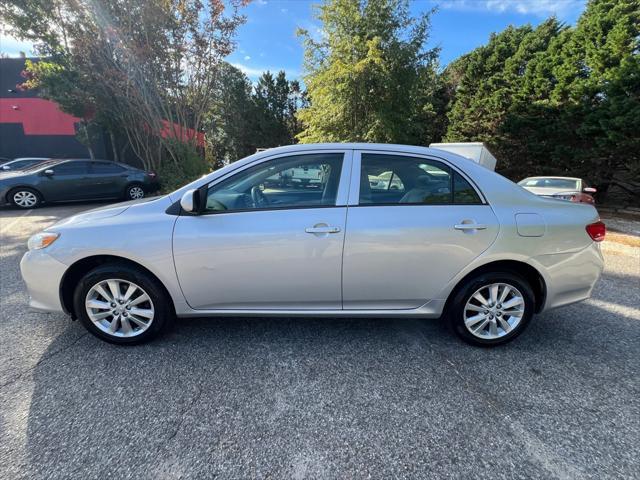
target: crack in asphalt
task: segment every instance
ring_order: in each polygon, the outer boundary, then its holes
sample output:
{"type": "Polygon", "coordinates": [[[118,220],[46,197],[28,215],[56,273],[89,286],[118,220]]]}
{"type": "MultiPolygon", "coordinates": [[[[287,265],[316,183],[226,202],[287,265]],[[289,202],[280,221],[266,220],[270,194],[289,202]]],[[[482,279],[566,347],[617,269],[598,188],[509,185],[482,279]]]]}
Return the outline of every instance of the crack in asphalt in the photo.
{"type": "Polygon", "coordinates": [[[89,334],[89,332],[84,332],[67,345],[59,349],[54,351],[48,355],[42,357],[32,366],[21,372],[10,380],[0,385],[0,389],[4,388],[18,382],[27,374],[33,371],[41,365],[50,359],[57,356],[62,353],[68,350],[79,342],[83,338],[89,334]]]}
{"type": "Polygon", "coordinates": [[[200,399],[202,395],[203,391],[203,387],[202,383],[198,383],[196,392],[186,406],[182,410],[179,415],[179,419],[175,429],[165,440],[167,442],[172,440],[180,431],[185,420],[186,415],[192,410],[195,405],[200,399]]]}

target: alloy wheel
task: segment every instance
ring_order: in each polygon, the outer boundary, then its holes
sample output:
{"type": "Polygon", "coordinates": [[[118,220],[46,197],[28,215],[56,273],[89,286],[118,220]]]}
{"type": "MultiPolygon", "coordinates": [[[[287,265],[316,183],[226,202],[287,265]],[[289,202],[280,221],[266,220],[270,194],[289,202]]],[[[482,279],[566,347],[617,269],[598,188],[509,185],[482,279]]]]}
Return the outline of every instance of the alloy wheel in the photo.
{"type": "Polygon", "coordinates": [[[130,281],[119,279],[107,279],[99,282],[89,289],[85,301],[85,307],[88,316],[95,326],[109,335],[120,337],[133,337],[141,334],[151,326],[155,315],[154,305],[149,295],[139,286],[130,281]]]}
{"type": "Polygon", "coordinates": [[[37,204],[38,200],[37,196],[31,191],[22,190],[15,193],[12,198],[14,203],[19,206],[25,208],[29,208],[33,207],[37,204]]]}
{"type": "Polygon", "coordinates": [[[525,301],[521,292],[512,285],[504,283],[494,283],[484,286],[475,291],[468,300],[464,309],[464,321],[466,329],[474,336],[484,340],[492,340],[506,336],[520,324],[525,311],[525,301]]]}
{"type": "Polygon", "coordinates": [[[129,188],[129,197],[132,199],[139,199],[144,197],[144,191],[141,187],[137,186],[132,186],[134,187],[129,188]]]}

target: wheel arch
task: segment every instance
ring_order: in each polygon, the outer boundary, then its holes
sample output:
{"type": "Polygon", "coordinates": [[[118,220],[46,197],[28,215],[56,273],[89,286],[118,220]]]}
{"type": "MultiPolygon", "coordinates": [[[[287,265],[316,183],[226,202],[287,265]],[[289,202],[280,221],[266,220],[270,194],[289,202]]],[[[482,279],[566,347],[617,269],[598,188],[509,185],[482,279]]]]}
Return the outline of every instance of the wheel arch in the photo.
{"type": "Polygon", "coordinates": [[[448,296],[445,303],[445,312],[447,311],[451,300],[453,299],[459,290],[469,278],[485,273],[494,272],[508,272],[513,273],[522,277],[528,282],[532,289],[534,294],[535,305],[534,312],[539,313],[542,309],[545,303],[547,292],[547,288],[546,283],[543,277],[537,269],[529,264],[518,260],[497,260],[481,265],[468,273],[458,281],[448,296]]]}
{"type": "Polygon", "coordinates": [[[126,194],[127,190],[128,192],[128,189],[134,186],[138,186],[142,188],[145,192],[145,194],[147,190],[145,186],[144,182],[137,180],[131,180],[126,183],[124,190],[126,194]]]}
{"type": "Polygon", "coordinates": [[[78,282],[86,273],[94,268],[107,264],[115,264],[126,265],[141,270],[156,280],[164,291],[170,303],[171,310],[175,313],[176,309],[174,303],[173,298],[161,280],[150,270],[137,262],[127,258],[114,255],[96,255],[79,259],[67,269],[60,283],[60,298],[61,304],[65,312],[72,316],[73,319],[77,318],[73,303],[73,299],[75,288],[78,282]]]}

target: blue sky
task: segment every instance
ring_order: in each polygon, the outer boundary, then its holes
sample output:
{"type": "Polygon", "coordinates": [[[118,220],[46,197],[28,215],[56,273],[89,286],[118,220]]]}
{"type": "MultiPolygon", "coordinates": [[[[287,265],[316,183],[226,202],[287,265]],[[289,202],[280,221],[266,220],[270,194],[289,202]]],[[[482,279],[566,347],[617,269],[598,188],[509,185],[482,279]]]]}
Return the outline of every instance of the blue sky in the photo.
{"type": "MultiPolygon", "coordinates": [[[[573,25],[584,8],[585,0],[411,0],[411,11],[417,14],[437,6],[439,11],[432,17],[432,31],[430,46],[441,46],[441,63],[445,65],[452,60],[476,47],[486,43],[491,32],[501,31],[510,24],[519,26],[528,23],[535,25],[554,14],[562,21],[573,25]]],[[[320,24],[313,17],[313,6],[319,0],[254,0],[244,11],[248,21],[238,30],[237,49],[228,60],[242,70],[254,81],[265,70],[286,70],[288,78],[300,78],[303,73],[302,67],[303,53],[300,39],[294,34],[299,26],[318,36],[320,24]]],[[[13,56],[17,55],[20,50],[29,50],[30,46],[0,34],[0,51],[13,56]]]]}

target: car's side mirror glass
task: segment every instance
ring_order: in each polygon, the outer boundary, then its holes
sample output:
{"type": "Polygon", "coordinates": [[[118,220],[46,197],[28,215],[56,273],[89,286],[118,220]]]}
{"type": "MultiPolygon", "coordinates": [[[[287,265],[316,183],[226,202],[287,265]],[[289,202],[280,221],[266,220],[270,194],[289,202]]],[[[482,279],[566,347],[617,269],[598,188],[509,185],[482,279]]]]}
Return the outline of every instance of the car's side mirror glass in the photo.
{"type": "Polygon", "coordinates": [[[588,188],[584,188],[583,191],[585,193],[595,193],[597,192],[596,188],[590,187],[586,187],[588,188]]]}
{"type": "Polygon", "coordinates": [[[55,172],[51,169],[48,169],[43,172],[43,173],[48,176],[53,176],[55,172]]]}
{"type": "Polygon", "coordinates": [[[186,212],[193,213],[199,213],[200,209],[200,192],[195,189],[191,189],[184,193],[180,201],[180,205],[182,209],[186,212]]]}

